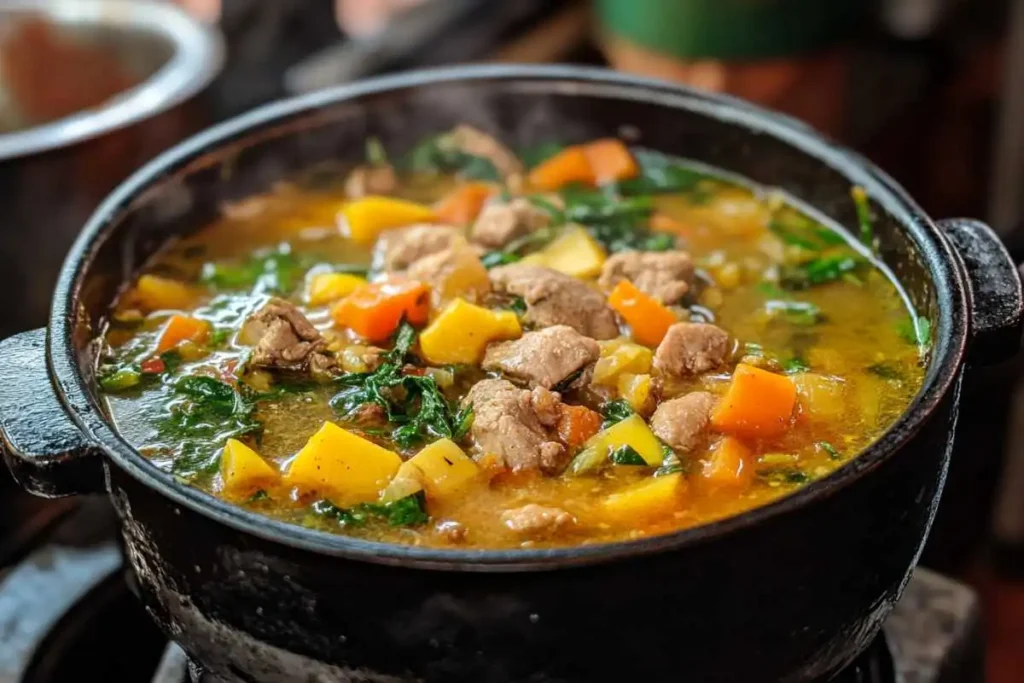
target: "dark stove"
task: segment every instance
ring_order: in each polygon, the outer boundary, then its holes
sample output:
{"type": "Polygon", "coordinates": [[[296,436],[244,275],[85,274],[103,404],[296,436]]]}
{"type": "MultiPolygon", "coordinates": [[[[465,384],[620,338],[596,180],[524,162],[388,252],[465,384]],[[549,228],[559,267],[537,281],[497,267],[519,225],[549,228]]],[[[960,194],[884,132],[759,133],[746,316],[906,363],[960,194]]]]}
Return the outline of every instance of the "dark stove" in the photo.
{"type": "MultiPolygon", "coordinates": [[[[30,508],[21,493],[6,490],[0,500],[0,519],[12,519],[9,512],[31,510],[15,535],[0,526],[0,549],[15,553],[0,557],[0,683],[53,683],[90,678],[120,683],[219,683],[190,663],[185,653],[159,631],[133,596],[116,541],[116,524],[112,509],[104,498],[50,502],[30,508]]],[[[831,683],[983,683],[983,646],[980,633],[979,603],[971,588],[922,568],[911,580],[901,601],[870,649],[831,683]]]]}

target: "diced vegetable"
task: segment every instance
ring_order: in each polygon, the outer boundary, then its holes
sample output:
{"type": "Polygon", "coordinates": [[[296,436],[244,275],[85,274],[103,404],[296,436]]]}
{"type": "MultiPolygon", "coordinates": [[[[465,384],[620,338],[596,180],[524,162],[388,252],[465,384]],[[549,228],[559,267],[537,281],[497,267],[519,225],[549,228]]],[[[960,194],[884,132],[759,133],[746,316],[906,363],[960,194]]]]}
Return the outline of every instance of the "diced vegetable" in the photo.
{"type": "Polygon", "coordinates": [[[738,364],[734,373],[732,381],[725,395],[719,402],[712,416],[712,425],[717,431],[745,438],[769,438],[780,435],[789,428],[796,399],[796,385],[790,377],[776,374],[745,364],[738,364]]]}
{"type": "Polygon", "coordinates": [[[841,378],[806,372],[801,372],[791,376],[796,385],[799,399],[805,413],[813,418],[821,420],[832,420],[841,419],[846,409],[845,384],[841,378]]]}
{"type": "Polygon", "coordinates": [[[191,287],[178,281],[152,275],[144,275],[139,278],[134,291],[135,297],[144,308],[151,311],[162,310],[181,310],[189,308],[196,302],[197,294],[191,287]]]}
{"type": "Polygon", "coordinates": [[[599,342],[601,349],[601,356],[595,365],[592,380],[594,384],[617,387],[619,376],[623,373],[643,374],[650,371],[653,359],[653,354],[650,348],[619,339],[599,342]]]}
{"type": "Polygon", "coordinates": [[[436,207],[436,216],[439,221],[453,225],[467,225],[475,220],[487,200],[495,191],[494,187],[485,183],[471,182],[459,186],[445,197],[436,207]]]}
{"type": "Polygon", "coordinates": [[[679,321],[673,312],[653,298],[642,292],[627,280],[621,280],[612,291],[608,299],[609,304],[630,326],[635,340],[648,346],[657,346],[662,341],[670,326],[679,321]]]}
{"type": "Polygon", "coordinates": [[[651,374],[634,374],[626,372],[618,375],[617,388],[619,396],[628,402],[635,412],[644,413],[650,405],[651,393],[653,384],[651,374]]]}
{"type": "Polygon", "coordinates": [[[103,375],[98,378],[99,385],[106,391],[111,392],[122,391],[139,385],[142,380],[142,375],[136,370],[129,368],[120,368],[109,374],[103,375]]]}
{"type": "Polygon", "coordinates": [[[434,305],[438,306],[457,297],[475,300],[484,298],[490,290],[490,282],[487,270],[469,243],[464,242],[457,246],[453,245],[453,252],[448,262],[435,274],[431,276],[432,298],[434,305]]]}
{"type": "Polygon", "coordinates": [[[572,146],[564,149],[542,162],[530,171],[528,178],[530,184],[540,190],[553,191],[571,183],[579,183],[593,185],[596,179],[587,154],[583,146],[572,146]]]}
{"type": "Polygon", "coordinates": [[[584,151],[597,183],[602,184],[626,180],[636,177],[640,169],[626,145],[619,140],[611,138],[592,141],[584,146],[584,151]]]}
{"type": "Polygon", "coordinates": [[[332,310],[332,317],[337,324],[350,329],[371,342],[381,342],[386,340],[394,333],[403,317],[412,324],[421,324],[426,321],[429,309],[429,288],[421,282],[409,280],[393,279],[381,282],[369,283],[361,286],[339,302],[332,310]]]}
{"type": "Polygon", "coordinates": [[[599,467],[608,460],[611,451],[625,445],[632,447],[651,467],[657,467],[663,462],[665,454],[661,443],[640,416],[635,414],[620,421],[596,434],[584,444],[584,449],[569,466],[569,474],[579,475],[599,467]]]}
{"type": "Polygon", "coordinates": [[[434,364],[475,364],[481,361],[486,346],[493,341],[518,338],[522,331],[517,315],[511,311],[499,311],[482,308],[461,299],[455,299],[445,307],[434,321],[420,334],[420,348],[425,359],[434,364]]]}
{"type": "Polygon", "coordinates": [[[604,521],[617,524],[631,525],[672,514],[679,506],[687,491],[687,484],[681,473],[674,473],[643,481],[608,496],[602,504],[604,521]]]}
{"type": "Polygon", "coordinates": [[[221,456],[220,466],[223,485],[223,494],[233,498],[246,497],[252,495],[255,491],[272,487],[280,481],[280,473],[251,448],[236,439],[228,439],[221,456]]]}
{"type": "Polygon", "coordinates": [[[752,460],[753,455],[749,448],[739,439],[727,436],[721,440],[711,452],[709,458],[705,463],[701,475],[704,481],[716,488],[745,488],[753,479],[754,473],[752,460]]]}
{"type": "Polygon", "coordinates": [[[347,234],[353,241],[366,244],[373,242],[382,231],[417,223],[432,222],[436,220],[435,211],[429,207],[403,199],[380,196],[370,196],[351,202],[341,211],[345,219],[347,234]]]}
{"type": "Polygon", "coordinates": [[[322,428],[310,438],[291,463],[285,477],[287,486],[296,487],[303,493],[316,493],[326,496],[340,505],[374,501],[395,475],[402,463],[401,456],[331,422],[325,422],[322,428]]]}
{"type": "Polygon", "coordinates": [[[395,476],[382,492],[380,498],[380,502],[385,504],[404,499],[423,491],[423,472],[415,465],[406,460],[400,467],[395,476]]]}
{"type": "Polygon", "coordinates": [[[406,463],[416,466],[422,474],[422,481],[428,497],[432,499],[443,499],[450,498],[465,490],[480,474],[480,470],[476,463],[464,453],[460,447],[449,439],[441,439],[425,447],[406,463]]]}
{"type": "Polygon", "coordinates": [[[602,246],[581,226],[568,226],[561,235],[541,250],[523,258],[522,263],[544,266],[574,277],[588,279],[599,275],[607,256],[602,246]]]}
{"type": "Polygon", "coordinates": [[[310,278],[307,294],[307,301],[312,306],[321,306],[345,297],[366,283],[364,278],[346,273],[319,273],[310,278]]]}
{"type": "Polygon", "coordinates": [[[603,419],[600,414],[584,406],[579,406],[564,404],[559,404],[560,417],[557,426],[558,435],[570,449],[574,449],[584,443],[600,431],[603,419]]]}
{"type": "Polygon", "coordinates": [[[200,345],[210,337],[211,325],[207,321],[180,315],[173,315],[166,323],[158,338],[156,353],[163,353],[176,347],[182,342],[190,341],[200,345]]]}

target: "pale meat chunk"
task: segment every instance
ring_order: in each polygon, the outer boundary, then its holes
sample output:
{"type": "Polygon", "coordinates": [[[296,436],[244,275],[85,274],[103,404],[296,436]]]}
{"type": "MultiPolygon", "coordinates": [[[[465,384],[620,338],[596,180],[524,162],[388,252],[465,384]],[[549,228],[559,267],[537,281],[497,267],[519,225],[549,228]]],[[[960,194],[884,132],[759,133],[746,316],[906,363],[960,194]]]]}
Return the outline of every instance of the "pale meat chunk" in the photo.
{"type": "Polygon", "coordinates": [[[464,400],[464,404],[472,405],[474,417],[470,433],[476,444],[479,458],[488,455],[499,458],[502,465],[514,471],[539,470],[548,473],[557,473],[565,465],[566,451],[558,441],[551,427],[544,423],[551,422],[551,404],[558,401],[558,397],[542,389],[531,391],[518,388],[505,379],[485,379],[475,385],[464,400]]]}
{"type": "Polygon", "coordinates": [[[600,357],[600,348],[597,342],[564,325],[558,325],[526,333],[520,339],[491,344],[486,351],[482,367],[488,371],[499,371],[512,378],[526,383],[530,386],[551,389],[576,376],[600,357]]]}
{"type": "Polygon", "coordinates": [[[659,404],[651,419],[650,425],[654,434],[676,451],[683,453],[690,452],[702,443],[706,437],[712,411],[716,405],[717,399],[714,395],[706,392],[694,392],[659,404]]]}
{"type": "Polygon", "coordinates": [[[295,370],[309,369],[316,373],[329,372],[335,365],[335,361],[326,351],[326,341],[320,333],[296,306],[282,299],[273,298],[245,322],[239,336],[240,342],[254,346],[250,361],[253,366],[276,369],[295,370]]]}
{"type": "Polygon", "coordinates": [[[388,272],[403,271],[416,261],[424,257],[445,250],[464,238],[463,231],[455,226],[427,224],[418,224],[411,226],[385,231],[379,238],[375,248],[374,263],[376,268],[388,272]]]}
{"type": "Polygon", "coordinates": [[[468,125],[462,124],[452,130],[446,142],[456,149],[466,154],[487,159],[491,161],[497,171],[504,177],[523,174],[524,170],[522,163],[512,151],[492,136],[468,125]]]}
{"type": "Polygon", "coordinates": [[[456,297],[461,297],[472,302],[480,302],[490,292],[490,280],[487,272],[475,250],[460,238],[447,248],[416,260],[406,271],[409,278],[430,284],[433,301],[435,306],[456,297]]]}
{"type": "Polygon", "coordinates": [[[518,534],[529,536],[537,536],[549,534],[576,525],[576,520],[574,516],[561,508],[545,506],[531,503],[522,507],[508,510],[501,514],[501,521],[508,529],[518,534]]]}
{"type": "Polygon", "coordinates": [[[545,227],[550,224],[550,215],[524,198],[515,198],[508,202],[493,202],[485,205],[470,229],[470,240],[483,247],[493,249],[501,248],[513,240],[520,238],[545,227]]]}
{"type": "Polygon", "coordinates": [[[388,164],[360,166],[351,171],[345,181],[345,195],[351,199],[357,199],[372,195],[389,195],[396,191],[398,186],[398,181],[393,167],[388,164]]]}
{"type": "Polygon", "coordinates": [[[612,255],[604,264],[599,282],[604,289],[610,290],[620,281],[624,279],[631,281],[638,289],[667,305],[675,304],[685,296],[693,282],[694,266],[690,255],[683,251],[653,252],[628,251],[612,255]]]}
{"type": "Polygon", "coordinates": [[[525,321],[538,327],[547,327],[557,325],[567,325],[583,335],[599,341],[619,337],[619,330],[614,314],[601,293],[585,283],[570,276],[545,267],[522,264],[513,264],[492,269],[489,274],[496,290],[521,297],[527,305],[525,321]]]}
{"type": "Polygon", "coordinates": [[[713,324],[682,322],[671,326],[656,351],[653,362],[655,369],[664,375],[682,377],[700,374],[712,370],[721,365],[730,352],[730,341],[727,333],[713,324]]]}

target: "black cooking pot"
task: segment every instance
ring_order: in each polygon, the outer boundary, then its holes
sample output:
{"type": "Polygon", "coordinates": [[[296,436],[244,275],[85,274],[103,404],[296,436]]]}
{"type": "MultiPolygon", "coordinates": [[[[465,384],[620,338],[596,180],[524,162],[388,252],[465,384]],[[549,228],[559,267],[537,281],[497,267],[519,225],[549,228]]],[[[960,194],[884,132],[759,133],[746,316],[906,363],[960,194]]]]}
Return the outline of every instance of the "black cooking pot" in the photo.
{"type": "Polygon", "coordinates": [[[1009,256],[991,231],[976,221],[933,222],[883,172],[796,122],[737,101],[600,70],[570,68],[483,66],[417,73],[374,80],[265,107],[183,143],[136,174],[100,207],[68,256],[55,296],[49,328],[21,334],[0,344],[0,423],[8,463],[22,485],[45,496],[108,490],[121,518],[124,548],[143,602],[165,631],[209,671],[228,681],[522,681],[687,680],[749,683],[826,679],[868,646],[908,579],[932,522],[946,473],[955,428],[960,385],[965,366],[1003,360],[1016,352],[1021,334],[1022,282],[1009,256]],[[460,121],[480,126],[515,146],[622,135],[647,146],[722,167],[788,192],[846,226],[856,224],[848,188],[860,184],[872,196],[883,257],[933,324],[934,344],[923,388],[905,414],[879,441],[838,471],[772,504],[701,528],[630,542],[550,550],[464,551],[389,545],[336,536],[270,520],[182,485],[140,456],[111,426],[94,382],[95,338],[114,293],[168,237],[195,229],[214,217],[222,204],[266,189],[276,180],[324,161],[359,158],[367,135],[376,135],[395,153],[460,121]]]}

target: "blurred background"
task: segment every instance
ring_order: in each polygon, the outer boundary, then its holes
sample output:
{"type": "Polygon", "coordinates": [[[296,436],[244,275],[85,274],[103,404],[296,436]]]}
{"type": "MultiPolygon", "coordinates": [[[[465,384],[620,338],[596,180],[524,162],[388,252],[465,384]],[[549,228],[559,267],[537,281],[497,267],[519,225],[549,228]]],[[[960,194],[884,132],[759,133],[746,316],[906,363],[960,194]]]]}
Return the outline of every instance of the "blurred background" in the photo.
{"type": "MultiPolygon", "coordinates": [[[[800,118],[867,156],[897,178],[933,217],[969,216],[984,219],[1002,236],[1020,263],[1024,258],[1024,0],[283,0],[0,0],[0,288],[0,337],[46,324],[48,302],[63,255],[84,221],[107,192],[149,158],[202,128],[275,99],[358,79],[412,68],[480,62],[563,63],[604,66],[745,98],[800,118]]],[[[1024,399],[1018,399],[1019,362],[970,377],[964,389],[960,434],[946,496],[923,563],[971,586],[984,607],[988,681],[1006,683],[1024,679],[1024,551],[1024,399]]],[[[0,484],[0,577],[78,503],[74,501],[38,501],[0,484]]]]}

